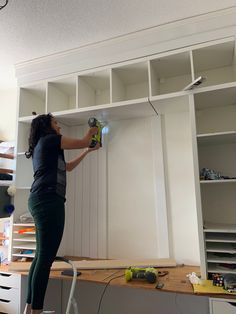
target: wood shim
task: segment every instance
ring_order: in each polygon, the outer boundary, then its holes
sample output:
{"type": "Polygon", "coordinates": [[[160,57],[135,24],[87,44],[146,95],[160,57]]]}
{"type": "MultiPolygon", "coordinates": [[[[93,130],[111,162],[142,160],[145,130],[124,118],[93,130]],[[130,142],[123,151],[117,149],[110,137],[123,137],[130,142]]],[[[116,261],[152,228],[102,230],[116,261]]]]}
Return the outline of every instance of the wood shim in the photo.
{"type": "MultiPolygon", "coordinates": [[[[176,262],[172,259],[136,259],[134,260],[124,259],[122,260],[95,260],[73,261],[73,263],[77,269],[112,269],[127,268],[131,266],[134,267],[176,267],[176,262]]],[[[30,266],[32,262],[13,262],[9,264],[9,271],[29,271],[30,266]]],[[[67,263],[63,262],[54,262],[52,266],[51,270],[57,270],[70,269],[71,265],[67,263]]]]}

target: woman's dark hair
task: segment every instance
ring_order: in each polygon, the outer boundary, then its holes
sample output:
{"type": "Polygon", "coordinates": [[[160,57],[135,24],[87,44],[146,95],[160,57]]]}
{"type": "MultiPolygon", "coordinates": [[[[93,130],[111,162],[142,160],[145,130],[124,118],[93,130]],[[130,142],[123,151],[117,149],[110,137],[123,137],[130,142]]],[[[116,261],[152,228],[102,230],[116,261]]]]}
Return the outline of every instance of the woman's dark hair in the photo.
{"type": "Polygon", "coordinates": [[[28,142],[29,146],[28,150],[25,154],[26,158],[31,158],[29,157],[33,156],[34,149],[38,142],[40,138],[48,134],[56,134],[56,131],[52,128],[51,123],[52,118],[53,118],[52,114],[48,113],[50,114],[43,114],[38,116],[32,120],[28,142]]]}

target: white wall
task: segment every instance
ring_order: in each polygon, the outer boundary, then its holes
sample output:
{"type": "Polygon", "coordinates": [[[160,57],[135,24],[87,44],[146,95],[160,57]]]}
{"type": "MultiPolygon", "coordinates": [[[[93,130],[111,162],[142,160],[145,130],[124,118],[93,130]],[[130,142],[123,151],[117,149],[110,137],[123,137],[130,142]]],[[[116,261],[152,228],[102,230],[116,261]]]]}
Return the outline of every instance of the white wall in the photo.
{"type": "MultiPolygon", "coordinates": [[[[0,89],[0,140],[7,141],[15,141],[16,135],[16,121],[17,99],[17,89],[15,88],[11,88],[7,89],[0,89]]],[[[0,167],[7,168],[13,168],[15,163],[11,160],[4,159],[0,159],[0,167]]]]}
{"type": "Polygon", "coordinates": [[[108,247],[109,257],[114,258],[158,258],[158,244],[157,233],[158,225],[162,223],[156,221],[156,202],[157,192],[155,189],[155,183],[157,179],[155,173],[153,145],[152,141],[156,139],[152,137],[152,121],[150,118],[142,119],[130,119],[110,122],[110,136],[108,150],[108,247]]]}
{"type": "Polygon", "coordinates": [[[178,263],[183,263],[189,265],[199,265],[200,257],[198,236],[197,215],[196,204],[194,200],[195,191],[194,189],[193,158],[191,144],[191,133],[189,112],[185,111],[183,112],[170,113],[165,115],[163,126],[165,135],[165,160],[166,164],[168,203],[167,202],[168,211],[170,238],[172,255],[178,263]]]}
{"type": "Polygon", "coordinates": [[[9,141],[15,140],[16,126],[16,121],[17,99],[17,90],[16,88],[13,88],[9,89],[0,89],[0,140],[9,141]]]}

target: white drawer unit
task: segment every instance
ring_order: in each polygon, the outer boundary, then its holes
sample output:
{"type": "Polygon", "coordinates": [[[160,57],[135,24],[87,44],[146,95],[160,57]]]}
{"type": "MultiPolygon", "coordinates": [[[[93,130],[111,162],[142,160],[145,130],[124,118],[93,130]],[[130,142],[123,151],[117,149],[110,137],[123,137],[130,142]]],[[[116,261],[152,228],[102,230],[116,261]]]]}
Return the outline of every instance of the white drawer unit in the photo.
{"type": "Polygon", "coordinates": [[[235,314],[236,312],[236,298],[235,300],[231,299],[212,299],[211,297],[210,302],[210,314],[235,314]]]}
{"type": "Polygon", "coordinates": [[[20,291],[21,279],[19,274],[15,274],[7,272],[0,272],[0,313],[13,314],[19,314],[20,296],[20,291]]]}

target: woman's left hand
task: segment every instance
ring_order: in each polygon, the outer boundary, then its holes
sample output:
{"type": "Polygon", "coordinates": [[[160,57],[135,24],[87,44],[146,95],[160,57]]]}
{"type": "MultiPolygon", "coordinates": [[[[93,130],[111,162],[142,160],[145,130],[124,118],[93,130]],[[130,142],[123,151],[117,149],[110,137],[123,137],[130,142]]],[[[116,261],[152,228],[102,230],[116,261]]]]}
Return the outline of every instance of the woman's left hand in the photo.
{"type": "Polygon", "coordinates": [[[100,144],[101,143],[97,143],[94,147],[89,147],[87,148],[87,152],[91,152],[92,151],[97,150],[101,147],[100,144]]]}

